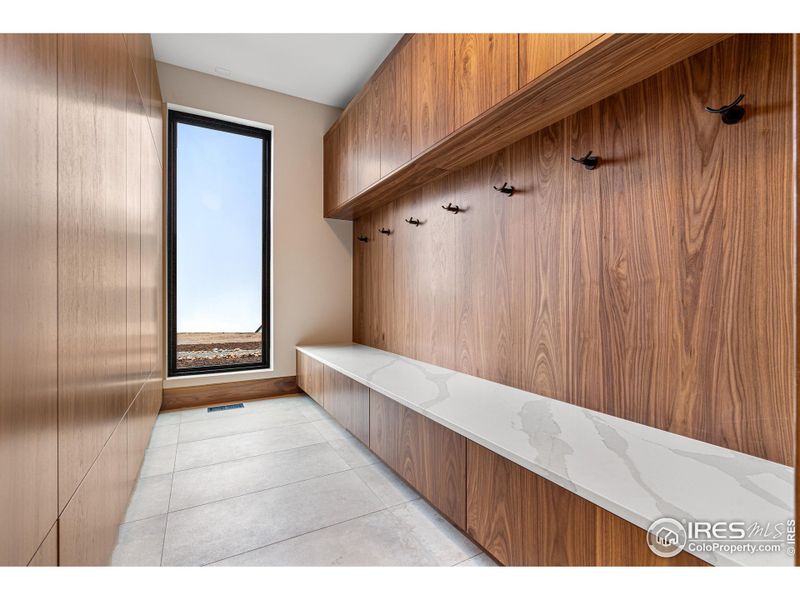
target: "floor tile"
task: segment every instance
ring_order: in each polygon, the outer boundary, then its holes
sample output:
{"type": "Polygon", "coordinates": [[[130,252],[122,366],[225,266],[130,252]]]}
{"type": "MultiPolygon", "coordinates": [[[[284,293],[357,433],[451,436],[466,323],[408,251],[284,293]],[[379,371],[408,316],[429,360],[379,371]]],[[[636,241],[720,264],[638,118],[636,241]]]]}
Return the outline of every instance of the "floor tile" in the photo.
{"type": "Polygon", "coordinates": [[[139,476],[142,478],[171,473],[174,468],[177,445],[172,445],[146,449],[139,476]]]}
{"type": "Polygon", "coordinates": [[[313,421],[312,424],[321,434],[327,441],[346,439],[353,437],[347,430],[333,420],[325,420],[313,421]]]}
{"type": "Polygon", "coordinates": [[[345,461],[352,468],[360,467],[379,462],[380,459],[355,437],[348,437],[350,438],[331,440],[329,443],[333,448],[345,461]]]}
{"type": "Polygon", "coordinates": [[[498,566],[493,559],[483,552],[477,555],[464,561],[459,563],[454,566],[463,567],[493,567],[498,566]]]}
{"type": "Polygon", "coordinates": [[[172,412],[165,412],[159,413],[156,419],[155,424],[156,427],[160,426],[169,425],[176,425],[180,424],[181,420],[181,415],[179,411],[174,411],[172,412]]]}
{"type": "Polygon", "coordinates": [[[167,526],[163,561],[164,565],[200,565],[216,561],[375,511],[381,509],[381,502],[351,470],[340,473],[217,502],[169,514],[167,526]]]}
{"type": "Polygon", "coordinates": [[[183,443],[205,439],[292,425],[308,422],[308,419],[297,410],[284,406],[273,406],[236,414],[236,415],[190,422],[181,424],[179,443],[183,443]]]}
{"type": "Polygon", "coordinates": [[[383,510],[246,553],[218,562],[214,566],[433,566],[438,564],[435,558],[425,548],[420,541],[386,510],[383,510]]]}
{"type": "Polygon", "coordinates": [[[381,500],[386,507],[394,506],[419,498],[418,494],[383,463],[376,463],[362,467],[353,470],[360,477],[381,500]]]}
{"type": "Polygon", "coordinates": [[[187,443],[183,443],[178,446],[175,467],[176,471],[259,455],[271,452],[320,443],[325,441],[318,429],[311,423],[294,425],[223,437],[219,437],[187,443]]]}
{"type": "Polygon", "coordinates": [[[436,559],[441,564],[454,565],[478,554],[480,549],[440,515],[426,502],[422,498],[391,509],[391,513],[407,528],[412,531],[415,536],[436,559]]]}
{"type": "Polygon", "coordinates": [[[170,512],[215,501],[346,470],[350,467],[327,443],[313,445],[187,470],[176,472],[174,477],[170,505],[170,512]]]}
{"type": "Polygon", "coordinates": [[[172,480],[172,473],[139,479],[130,499],[124,521],[125,523],[143,519],[166,513],[168,509],[172,480]]]}
{"type": "Polygon", "coordinates": [[[323,420],[329,420],[333,418],[318,404],[316,402],[309,398],[310,402],[300,407],[300,410],[305,417],[310,421],[323,420]]]}
{"type": "Polygon", "coordinates": [[[154,448],[173,445],[178,442],[179,425],[163,425],[165,426],[153,427],[148,448],[154,448]]]}
{"type": "Polygon", "coordinates": [[[299,407],[304,405],[306,400],[312,402],[314,401],[304,395],[298,395],[281,398],[258,400],[243,401],[244,407],[239,409],[234,409],[223,411],[217,411],[209,412],[208,407],[204,407],[180,411],[181,422],[186,423],[198,421],[219,419],[234,416],[239,416],[243,414],[251,414],[264,408],[269,409],[274,409],[280,406],[285,407],[299,407]]]}
{"type": "Polygon", "coordinates": [[[122,525],[119,530],[118,542],[112,557],[112,566],[160,566],[167,515],[160,515],[151,518],[122,525]]]}

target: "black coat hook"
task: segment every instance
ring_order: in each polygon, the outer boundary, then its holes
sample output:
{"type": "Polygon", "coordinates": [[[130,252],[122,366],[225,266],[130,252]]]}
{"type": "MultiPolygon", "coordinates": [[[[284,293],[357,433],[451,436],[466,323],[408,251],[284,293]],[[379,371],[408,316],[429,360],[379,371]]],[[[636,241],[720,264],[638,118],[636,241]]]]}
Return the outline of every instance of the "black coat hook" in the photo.
{"type": "Polygon", "coordinates": [[[357,240],[363,242],[368,242],[369,240],[369,238],[365,235],[361,235],[357,237],[357,240]]]}
{"type": "Polygon", "coordinates": [[[458,214],[461,210],[459,206],[457,205],[452,205],[452,203],[448,203],[447,207],[442,205],[443,209],[453,213],[458,214]]]}
{"type": "Polygon", "coordinates": [[[508,195],[509,197],[513,195],[515,189],[514,186],[508,186],[507,182],[503,182],[505,183],[500,187],[494,186],[492,188],[501,193],[508,195]]]}
{"type": "Polygon", "coordinates": [[[391,230],[386,228],[379,228],[378,231],[382,234],[386,235],[390,235],[391,234],[391,230]]]}
{"type": "Polygon", "coordinates": [[[419,226],[423,223],[418,219],[416,219],[412,217],[412,218],[405,219],[405,222],[416,226],[419,226]]]}
{"type": "Polygon", "coordinates": [[[705,109],[707,112],[721,114],[721,119],[724,124],[732,125],[739,122],[744,116],[745,112],[744,108],[738,104],[744,99],[744,94],[740,94],[732,103],[716,109],[706,106],[705,109]]]}
{"type": "Polygon", "coordinates": [[[578,163],[583,165],[587,170],[594,170],[598,166],[599,162],[599,157],[595,156],[591,156],[592,152],[591,150],[583,157],[579,158],[571,157],[571,160],[578,163]]]}

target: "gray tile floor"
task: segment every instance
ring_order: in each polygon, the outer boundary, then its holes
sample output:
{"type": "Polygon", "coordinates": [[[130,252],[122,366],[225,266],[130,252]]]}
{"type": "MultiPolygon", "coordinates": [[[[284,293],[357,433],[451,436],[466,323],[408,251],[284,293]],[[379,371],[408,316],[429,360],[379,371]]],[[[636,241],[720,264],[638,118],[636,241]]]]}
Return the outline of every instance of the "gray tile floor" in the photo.
{"type": "Polygon", "coordinates": [[[213,565],[217,566],[328,565],[404,565],[475,566],[494,565],[493,561],[380,462],[374,454],[331,419],[313,400],[304,395],[245,403],[245,408],[208,414],[206,408],[159,414],[136,486],[129,503],[112,561],[114,565],[213,565]]]}

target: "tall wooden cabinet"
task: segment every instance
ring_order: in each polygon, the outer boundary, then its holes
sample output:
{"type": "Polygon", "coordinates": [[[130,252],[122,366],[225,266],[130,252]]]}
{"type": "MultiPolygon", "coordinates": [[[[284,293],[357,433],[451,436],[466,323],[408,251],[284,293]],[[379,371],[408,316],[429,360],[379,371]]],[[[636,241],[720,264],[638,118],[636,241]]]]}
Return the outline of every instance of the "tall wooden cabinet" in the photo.
{"type": "Polygon", "coordinates": [[[57,131],[58,115],[57,92],[57,37],[53,35],[0,35],[0,196],[0,332],[0,537],[0,565],[26,565],[37,554],[36,564],[48,564],[52,558],[51,551],[36,551],[54,528],[58,512],[57,487],[57,288],[57,131]]]}
{"type": "Polygon", "coordinates": [[[107,564],[161,401],[162,237],[161,98],[149,35],[0,35],[0,133],[3,159],[0,163],[2,271],[2,342],[0,346],[0,435],[3,441],[0,457],[0,565],[107,564]]]}

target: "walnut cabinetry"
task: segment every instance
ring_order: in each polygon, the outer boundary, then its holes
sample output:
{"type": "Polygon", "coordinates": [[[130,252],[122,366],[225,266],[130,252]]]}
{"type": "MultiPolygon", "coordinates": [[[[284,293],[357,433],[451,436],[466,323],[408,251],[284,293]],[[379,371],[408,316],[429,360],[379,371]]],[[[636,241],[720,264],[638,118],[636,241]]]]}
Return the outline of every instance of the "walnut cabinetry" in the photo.
{"type": "Polygon", "coordinates": [[[728,37],[722,34],[412,34],[405,35],[325,136],[324,216],[333,218],[354,219],[385,203],[489,155],[728,37]]]}
{"type": "Polygon", "coordinates": [[[0,347],[0,480],[5,488],[0,498],[0,565],[108,564],[134,479],[137,475],[161,401],[162,167],[161,97],[149,34],[27,35],[0,34],[0,132],[0,191],[0,273],[7,284],[0,287],[2,343],[0,347]]]}
{"type": "Polygon", "coordinates": [[[324,373],[324,408],[331,416],[364,444],[369,446],[369,389],[333,369],[323,365],[324,373]]]}
{"type": "Polygon", "coordinates": [[[370,449],[450,520],[462,529],[466,529],[466,438],[377,392],[370,390],[370,449]]]}
{"type": "Polygon", "coordinates": [[[301,352],[296,352],[296,362],[297,386],[320,405],[324,407],[323,394],[323,384],[324,372],[322,363],[311,358],[301,352]]]}
{"type": "Polygon", "coordinates": [[[646,532],[586,500],[473,442],[467,441],[467,532],[502,564],[512,566],[609,566],[616,565],[639,566],[674,566],[705,565],[703,561],[685,552],[670,559],[663,559],[652,553],[646,543],[646,532]]]}

